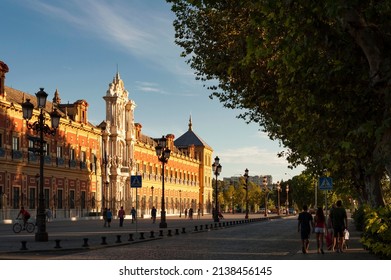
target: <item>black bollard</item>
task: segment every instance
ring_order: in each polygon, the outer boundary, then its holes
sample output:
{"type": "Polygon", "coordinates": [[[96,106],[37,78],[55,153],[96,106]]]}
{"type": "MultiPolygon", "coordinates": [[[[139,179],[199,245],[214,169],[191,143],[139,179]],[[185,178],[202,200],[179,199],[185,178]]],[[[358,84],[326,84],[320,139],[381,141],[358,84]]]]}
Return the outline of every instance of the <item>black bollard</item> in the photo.
{"type": "Polygon", "coordinates": [[[182,229],[182,233],[186,233],[186,230],[184,226],[182,229]]]}
{"type": "Polygon", "coordinates": [[[22,247],[21,246],[20,250],[28,250],[26,246],[27,242],[28,241],[21,241],[22,247]]]}
{"type": "Polygon", "coordinates": [[[107,237],[103,236],[101,238],[102,240],[101,245],[107,245],[106,238],[107,237]]]}
{"type": "Polygon", "coordinates": [[[175,235],[179,235],[179,229],[176,229],[175,231],[175,235]]]}
{"type": "Polygon", "coordinates": [[[133,236],[133,235],[131,232],[129,235],[128,241],[134,241],[133,236]]]}
{"type": "Polygon", "coordinates": [[[88,238],[85,238],[83,239],[84,243],[82,246],[83,247],[89,247],[88,242],[88,238]]]}
{"type": "Polygon", "coordinates": [[[140,239],[145,239],[144,234],[144,232],[140,232],[140,239]]]}
{"type": "Polygon", "coordinates": [[[207,231],[208,229],[208,225],[206,223],[205,228],[207,231]]]}
{"type": "Polygon", "coordinates": [[[200,225],[200,229],[202,232],[203,228],[203,225],[200,225]]]}
{"type": "Polygon", "coordinates": [[[159,232],[159,236],[163,236],[163,230],[160,230],[159,232]]]}
{"type": "Polygon", "coordinates": [[[150,238],[154,238],[155,236],[154,235],[154,231],[150,231],[150,238]]]}
{"type": "Polygon", "coordinates": [[[198,226],[196,224],[194,231],[198,231],[198,226]]]}
{"type": "Polygon", "coordinates": [[[172,233],[170,229],[169,228],[167,236],[172,236],[172,233]]]}
{"type": "Polygon", "coordinates": [[[117,239],[115,243],[122,243],[121,239],[121,235],[117,235],[117,239]]]}
{"type": "Polygon", "coordinates": [[[62,240],[56,239],[55,242],[56,244],[54,248],[62,248],[60,245],[60,241],[62,240]]]}

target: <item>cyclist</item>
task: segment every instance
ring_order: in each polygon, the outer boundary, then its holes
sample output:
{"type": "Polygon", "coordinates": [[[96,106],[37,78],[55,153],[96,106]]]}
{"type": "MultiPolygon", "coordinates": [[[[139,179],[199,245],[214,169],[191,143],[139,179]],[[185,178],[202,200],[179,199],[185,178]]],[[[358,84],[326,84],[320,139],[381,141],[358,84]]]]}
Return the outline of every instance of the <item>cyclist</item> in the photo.
{"type": "Polygon", "coordinates": [[[24,222],[23,229],[24,229],[28,220],[31,216],[29,212],[26,210],[25,210],[23,206],[22,206],[20,211],[16,219],[18,219],[20,215],[21,217],[22,215],[22,218],[24,222]]]}

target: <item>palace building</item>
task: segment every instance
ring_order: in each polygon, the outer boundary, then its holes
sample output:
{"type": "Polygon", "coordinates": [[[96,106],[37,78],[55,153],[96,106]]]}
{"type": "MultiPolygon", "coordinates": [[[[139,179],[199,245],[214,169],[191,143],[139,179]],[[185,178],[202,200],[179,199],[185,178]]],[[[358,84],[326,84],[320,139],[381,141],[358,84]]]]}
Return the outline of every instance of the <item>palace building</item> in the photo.
{"type": "MultiPolygon", "coordinates": [[[[56,89],[52,102],[47,102],[45,110],[45,123],[50,123],[49,113],[56,109],[61,115],[59,127],[54,135],[44,136],[45,143],[44,168],[44,187],[45,207],[51,209],[55,218],[85,217],[91,215],[99,215],[104,207],[111,208],[114,214],[123,205],[128,215],[132,207],[136,208],[140,217],[148,216],[153,206],[157,208],[159,215],[162,204],[162,164],[158,159],[155,149],[159,139],[142,134],[142,125],[134,120],[135,101],[131,100],[118,71],[103,97],[106,110],[106,118],[97,126],[88,121],[88,102],[82,99],[70,104],[62,104],[60,92],[56,89]],[[131,188],[130,180],[132,175],[140,175],[142,179],[142,188],[131,188]]],[[[38,205],[39,157],[29,150],[33,145],[32,137],[37,137],[37,133],[28,127],[26,122],[23,118],[22,105],[27,99],[37,107],[36,96],[5,86],[6,73],[10,71],[7,65],[0,61],[0,219],[13,218],[22,205],[33,213],[38,205]]],[[[213,149],[193,131],[193,123],[190,117],[187,131],[175,140],[174,134],[166,133],[167,145],[171,152],[168,162],[164,165],[165,207],[167,215],[179,215],[187,208],[200,209],[203,214],[211,212],[213,196],[212,183],[212,157],[213,149]]],[[[36,121],[40,110],[34,109],[33,117],[30,122],[36,121]]]]}

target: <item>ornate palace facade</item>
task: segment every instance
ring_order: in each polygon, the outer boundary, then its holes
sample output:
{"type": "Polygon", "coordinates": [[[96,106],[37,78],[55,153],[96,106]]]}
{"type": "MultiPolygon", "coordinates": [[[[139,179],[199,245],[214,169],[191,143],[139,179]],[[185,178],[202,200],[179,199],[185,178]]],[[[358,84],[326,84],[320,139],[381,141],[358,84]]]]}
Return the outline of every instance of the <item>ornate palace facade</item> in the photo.
{"type": "MultiPolygon", "coordinates": [[[[139,216],[148,216],[153,205],[160,210],[162,195],[162,166],[155,153],[157,139],[142,134],[142,125],[134,121],[135,102],[130,99],[118,72],[103,98],[106,104],[106,118],[101,124],[95,125],[88,122],[88,104],[86,100],[78,100],[72,104],[62,104],[58,89],[54,94],[53,102],[48,102],[45,109],[48,123],[50,112],[55,108],[62,115],[59,128],[54,136],[45,136],[45,145],[44,191],[46,208],[51,208],[56,218],[80,217],[98,213],[105,207],[110,207],[114,213],[123,205],[128,214],[132,206],[137,207],[139,216]],[[142,188],[134,189],[130,187],[130,175],[142,175],[142,188]]],[[[5,77],[9,69],[5,63],[0,63],[0,218],[7,218],[23,205],[31,210],[36,209],[38,202],[38,193],[37,174],[39,170],[39,157],[30,152],[31,143],[30,136],[35,136],[35,132],[30,130],[23,119],[21,104],[28,99],[36,106],[36,97],[24,92],[5,86],[5,77]]],[[[175,136],[171,134],[166,135],[171,152],[171,156],[165,167],[165,203],[167,215],[179,214],[186,208],[201,209],[202,213],[211,213],[212,201],[212,148],[193,132],[190,118],[187,132],[175,140],[175,136]]],[[[34,117],[38,117],[38,110],[34,110],[34,117]]]]}

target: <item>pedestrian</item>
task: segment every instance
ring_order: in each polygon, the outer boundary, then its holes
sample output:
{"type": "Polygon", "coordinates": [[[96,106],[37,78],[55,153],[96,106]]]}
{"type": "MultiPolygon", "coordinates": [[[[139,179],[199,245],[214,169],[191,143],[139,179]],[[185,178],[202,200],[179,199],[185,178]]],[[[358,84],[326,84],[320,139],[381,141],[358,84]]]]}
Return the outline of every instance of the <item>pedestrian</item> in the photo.
{"type": "Polygon", "coordinates": [[[191,219],[192,221],[193,217],[193,209],[191,208],[190,207],[189,211],[188,215],[189,213],[189,219],[191,219]]]}
{"type": "Polygon", "coordinates": [[[303,205],[303,211],[299,214],[298,219],[298,232],[300,232],[302,245],[302,250],[303,254],[309,253],[308,252],[309,244],[309,240],[311,231],[311,227],[313,228],[314,226],[313,219],[312,215],[308,212],[308,207],[307,205],[303,205]]]}
{"type": "Polygon", "coordinates": [[[107,209],[106,215],[107,219],[107,226],[110,227],[111,225],[112,217],[112,213],[110,209],[111,208],[107,209]]]}
{"type": "Polygon", "coordinates": [[[132,207],[131,212],[132,220],[132,222],[133,224],[136,219],[136,211],[134,207],[132,207]]]}
{"type": "Polygon", "coordinates": [[[324,236],[326,228],[325,216],[322,208],[320,207],[318,207],[314,218],[314,222],[315,226],[314,231],[316,235],[317,245],[317,253],[321,253],[324,254],[323,247],[324,240],[324,236]]]}
{"type": "Polygon", "coordinates": [[[187,217],[188,212],[187,207],[184,212],[185,216],[185,220],[187,217]]]}
{"type": "Polygon", "coordinates": [[[107,207],[105,207],[102,214],[104,222],[104,227],[108,226],[107,225],[107,211],[108,211],[107,207]]]}
{"type": "Polygon", "coordinates": [[[202,209],[198,208],[197,213],[197,219],[200,219],[201,214],[201,210],[202,209]]]}
{"type": "Polygon", "coordinates": [[[154,224],[156,220],[157,211],[155,207],[153,205],[151,212],[151,218],[153,222],[154,224]]]}
{"type": "Polygon", "coordinates": [[[125,212],[123,208],[123,206],[121,206],[119,212],[118,210],[119,225],[121,227],[123,227],[123,224],[125,216],[125,212]]]}
{"type": "Polygon", "coordinates": [[[47,222],[50,222],[52,218],[52,213],[50,208],[49,207],[46,211],[46,214],[47,222]]]}
{"type": "Polygon", "coordinates": [[[337,253],[341,253],[343,252],[344,232],[345,229],[348,229],[348,225],[347,214],[345,209],[342,205],[342,201],[338,200],[336,204],[336,208],[331,211],[330,216],[334,233],[334,243],[336,247],[336,251],[337,253]]]}

